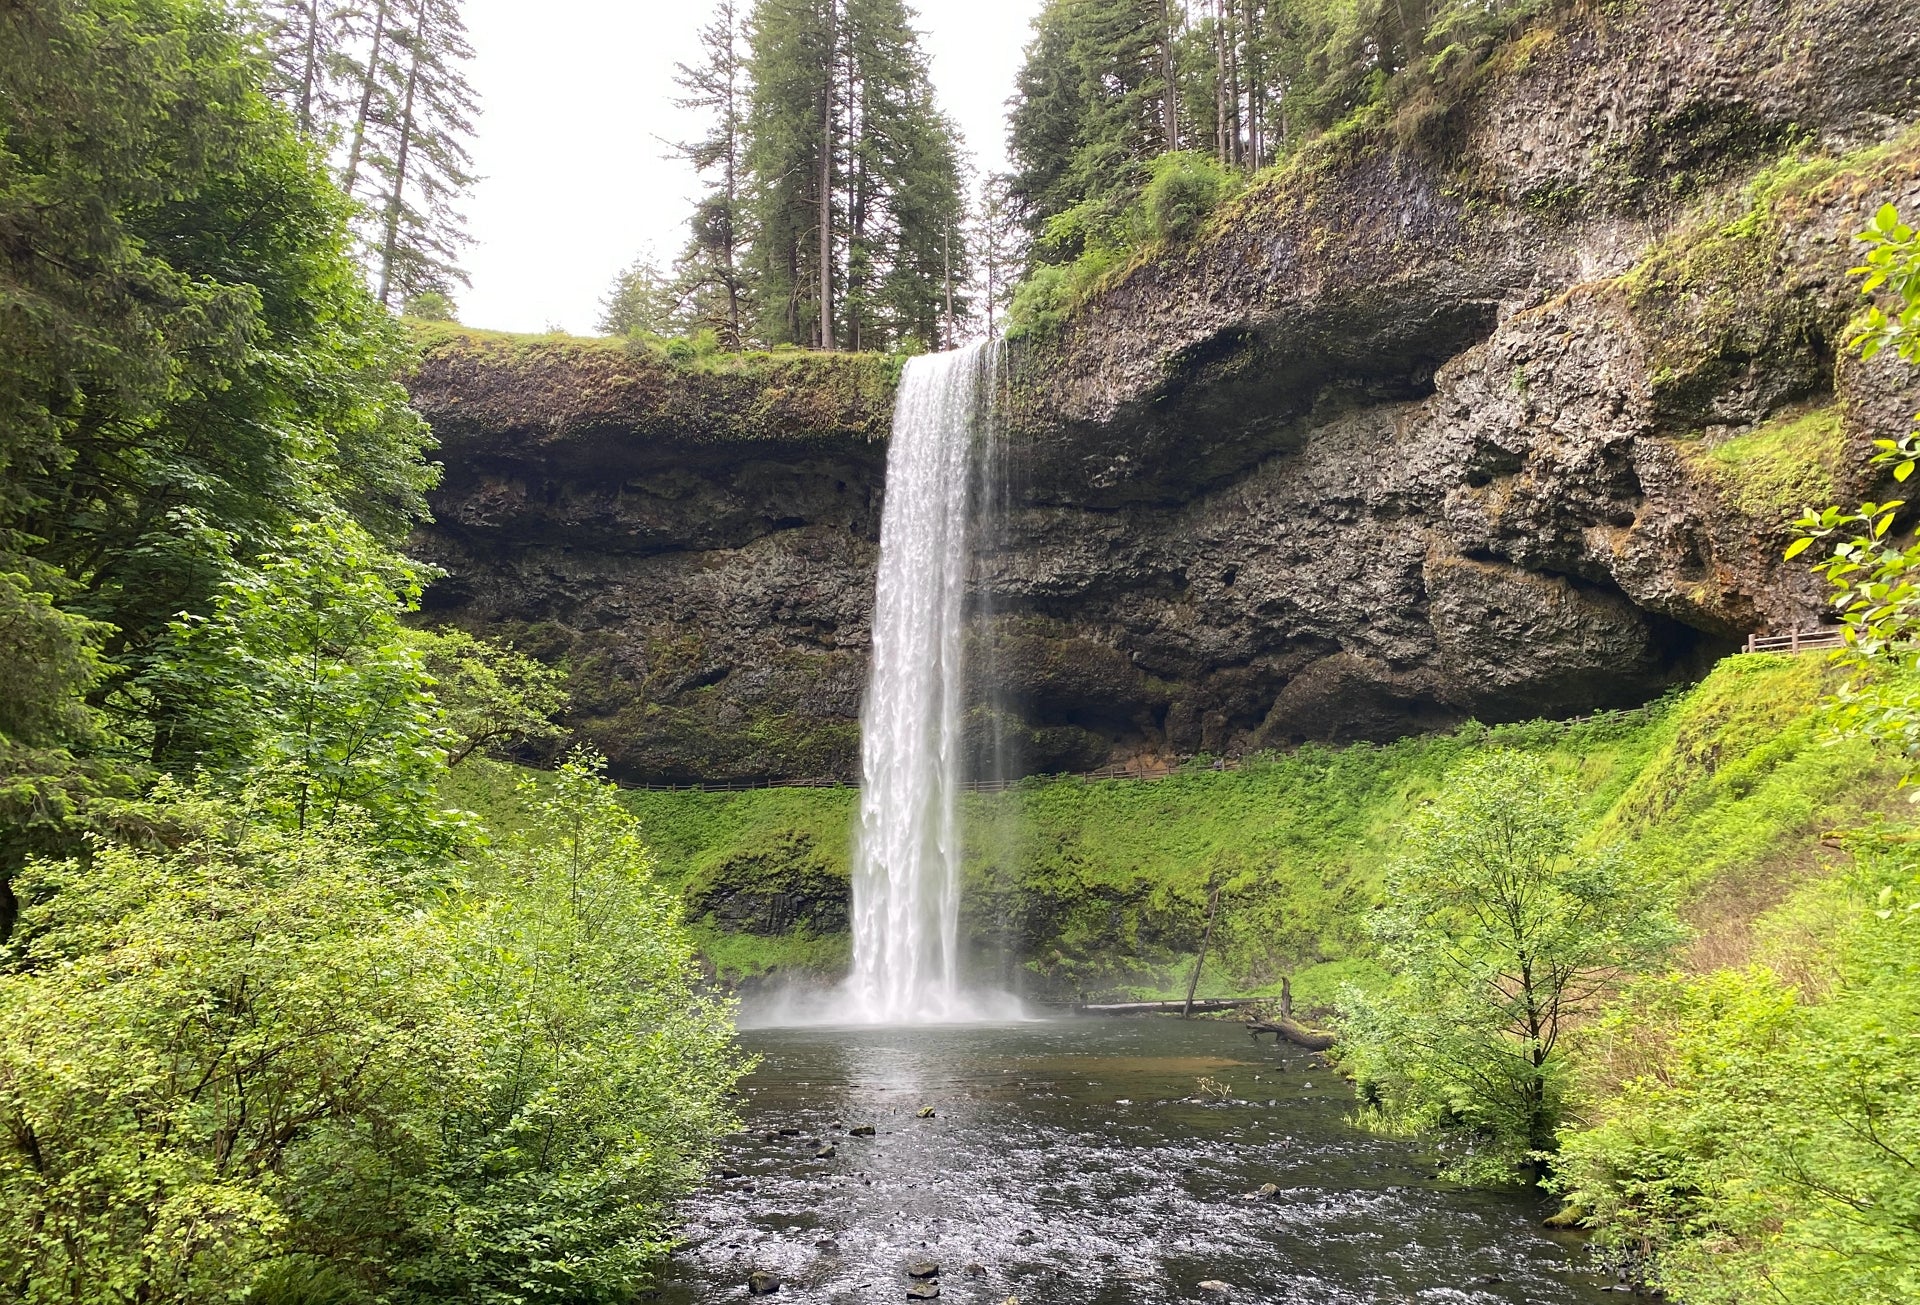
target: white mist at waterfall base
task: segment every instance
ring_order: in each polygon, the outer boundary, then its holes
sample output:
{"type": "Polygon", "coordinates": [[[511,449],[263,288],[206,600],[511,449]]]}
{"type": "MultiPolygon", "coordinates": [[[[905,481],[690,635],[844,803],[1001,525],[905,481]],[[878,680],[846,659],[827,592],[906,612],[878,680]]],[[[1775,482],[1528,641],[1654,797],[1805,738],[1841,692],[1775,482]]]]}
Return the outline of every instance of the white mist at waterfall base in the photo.
{"type": "Polygon", "coordinates": [[[983,344],[908,360],[899,383],[887,461],[869,684],[862,716],[862,788],[853,852],[852,891],[853,965],[845,984],[830,994],[791,993],[773,1009],[759,1011],[759,1021],[858,1023],[967,1022],[1021,1017],[1019,1003],[1010,996],[969,988],[963,981],[958,944],[962,839],[958,801],[964,778],[963,715],[964,639],[975,445],[986,435],[996,346],[983,344]]]}

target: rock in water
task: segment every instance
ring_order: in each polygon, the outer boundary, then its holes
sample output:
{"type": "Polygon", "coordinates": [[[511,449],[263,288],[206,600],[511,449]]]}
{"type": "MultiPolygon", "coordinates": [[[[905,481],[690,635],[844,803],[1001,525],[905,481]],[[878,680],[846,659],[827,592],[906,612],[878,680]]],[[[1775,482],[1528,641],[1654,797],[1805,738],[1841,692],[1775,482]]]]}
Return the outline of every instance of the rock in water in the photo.
{"type": "Polygon", "coordinates": [[[1255,1192],[1256,1196],[1262,1199],[1269,1199],[1277,1196],[1280,1190],[1276,1184],[1270,1182],[1264,1184],[1255,1192]]]}
{"type": "Polygon", "coordinates": [[[815,1158],[820,1159],[834,1158],[837,1150],[832,1142],[826,1142],[819,1145],[815,1152],[815,1158]]]}
{"type": "Polygon", "coordinates": [[[926,1119],[935,1117],[935,1110],[933,1106],[929,1105],[921,1108],[916,1115],[917,1118],[926,1119]]]}
{"type": "Polygon", "coordinates": [[[780,1289],[781,1281],[776,1273],[766,1270],[755,1270],[750,1273],[748,1280],[748,1290],[752,1296],[767,1296],[775,1293],[780,1289]]]}
{"type": "Polygon", "coordinates": [[[927,1300],[938,1299],[942,1293],[938,1282],[927,1281],[910,1283],[906,1289],[906,1297],[910,1300],[927,1300]]]}
{"type": "Polygon", "coordinates": [[[850,1136],[859,1137],[873,1137],[876,1131],[874,1125],[866,1124],[853,1127],[847,1130],[850,1136]]]}
{"type": "Polygon", "coordinates": [[[984,1266],[978,1263],[970,1263],[965,1266],[964,1272],[968,1277],[977,1279],[984,1278],[986,1274],[986,1270],[984,1266]]]}
{"type": "Polygon", "coordinates": [[[937,1276],[941,1270],[938,1262],[928,1261],[915,1261],[908,1264],[907,1271],[909,1277],[916,1279],[929,1279],[937,1276]]]}
{"type": "Polygon", "coordinates": [[[1217,1294],[1227,1294],[1231,1292],[1231,1287],[1228,1283],[1218,1280],[1204,1280],[1197,1285],[1201,1291],[1217,1294]]]}

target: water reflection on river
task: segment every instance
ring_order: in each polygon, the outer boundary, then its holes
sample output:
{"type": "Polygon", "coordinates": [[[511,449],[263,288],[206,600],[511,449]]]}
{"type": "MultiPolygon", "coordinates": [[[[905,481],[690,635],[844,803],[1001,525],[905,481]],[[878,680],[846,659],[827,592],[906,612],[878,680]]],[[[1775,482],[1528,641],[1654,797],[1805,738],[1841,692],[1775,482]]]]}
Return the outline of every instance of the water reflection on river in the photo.
{"type": "Polygon", "coordinates": [[[1343,1121],[1352,1104],[1346,1087],[1296,1048],[1256,1045],[1234,1024],[1150,1018],[1060,1021],[989,1027],[859,1028],[749,1031],[742,1038],[764,1061],[746,1084],[745,1133],[729,1142],[718,1177],[683,1206],[686,1239],[664,1299],[688,1303],[745,1298],[750,1270],[771,1270],[783,1280],[776,1302],[905,1301],[910,1261],[937,1261],[942,1300],[1031,1305],[1232,1301],[1319,1305],[1426,1301],[1439,1305],[1593,1305],[1607,1299],[1576,1246],[1543,1233],[1537,1197],[1459,1190],[1431,1180],[1410,1148],[1359,1132],[1343,1121]],[[1247,1104],[1211,1106],[1187,1102],[1201,1077],[1224,1083],[1247,1104]],[[1202,1281],[1229,1283],[1230,1294],[1201,1288],[1202,1281]],[[873,1137],[848,1136],[859,1125],[873,1125],[873,1137]],[[1248,1199],[1266,1183],[1278,1194],[1248,1199]]]}

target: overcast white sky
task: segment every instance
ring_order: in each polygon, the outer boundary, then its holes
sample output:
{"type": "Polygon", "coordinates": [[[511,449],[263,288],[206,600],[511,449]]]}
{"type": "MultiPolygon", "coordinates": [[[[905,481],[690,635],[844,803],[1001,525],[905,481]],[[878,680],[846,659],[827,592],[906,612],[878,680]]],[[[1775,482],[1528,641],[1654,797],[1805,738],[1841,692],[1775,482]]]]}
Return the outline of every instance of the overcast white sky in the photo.
{"type": "MultiPolygon", "coordinates": [[[[685,139],[699,126],[673,107],[673,65],[696,58],[696,30],[708,20],[710,0],[466,0],[465,10],[475,54],[470,76],[482,102],[473,159],[481,180],[465,205],[473,244],[464,260],[473,284],[459,299],[461,319],[471,326],[533,332],[555,325],[576,333],[592,333],[600,297],[615,274],[648,245],[666,262],[679,250],[695,185],[690,168],[666,158],[661,140],[685,139]]],[[[1004,109],[1039,0],[922,0],[916,5],[941,105],[958,123],[980,171],[1004,168],[1004,109]]]]}

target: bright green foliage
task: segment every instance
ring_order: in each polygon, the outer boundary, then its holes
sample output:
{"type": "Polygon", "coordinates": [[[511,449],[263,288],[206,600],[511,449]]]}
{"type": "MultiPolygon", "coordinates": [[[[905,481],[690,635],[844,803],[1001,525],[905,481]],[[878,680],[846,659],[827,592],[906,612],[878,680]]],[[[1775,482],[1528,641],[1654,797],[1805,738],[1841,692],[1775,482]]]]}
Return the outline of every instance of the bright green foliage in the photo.
{"type": "Polygon", "coordinates": [[[1149,180],[1141,199],[1154,235],[1160,240],[1180,242],[1192,239],[1220,202],[1231,192],[1232,180],[1224,168],[1206,155],[1186,151],[1163,155],[1152,163],[1149,180]]]}
{"type": "Polygon", "coordinates": [[[405,637],[417,650],[432,681],[432,690],[445,736],[448,766],[456,766],[474,755],[562,737],[563,732],[552,719],[566,707],[565,671],[545,665],[505,645],[478,638],[452,627],[435,631],[414,630],[405,637]]]}
{"type": "Polygon", "coordinates": [[[1883,205],[1860,238],[1870,247],[1864,264],[1853,271],[1863,277],[1862,292],[1871,296],[1885,289],[1895,301],[1891,310],[1878,304],[1869,308],[1866,321],[1854,342],[1864,358],[1871,358],[1884,348],[1892,347],[1904,360],[1920,366],[1920,233],[1901,221],[1893,205],[1883,205]]]}
{"type": "Polygon", "coordinates": [[[1496,748],[1449,771],[1443,793],[1413,817],[1402,853],[1388,866],[1383,906],[1369,923],[1394,982],[1378,994],[1353,994],[1346,1019],[1347,1063],[1393,1117],[1459,1137],[1465,1150],[1450,1163],[1457,1172],[1493,1176],[1531,1153],[1551,1150],[1565,1106],[1564,1032],[1631,975],[1655,964],[1684,937],[1667,893],[1631,866],[1618,846],[1582,847],[1578,787],[1536,757],[1496,748]]]}
{"type": "MultiPolygon", "coordinates": [[[[142,735],[149,725],[123,694],[180,612],[207,613],[218,585],[300,521],[344,512],[390,544],[424,511],[426,435],[396,379],[408,360],[403,335],[368,295],[346,250],[348,208],[309,145],[257,87],[263,70],[230,13],[197,0],[30,0],[0,13],[0,222],[9,232],[0,300],[0,572],[25,576],[29,605],[79,618],[100,658],[45,655],[51,616],[0,625],[0,664],[38,663],[42,679],[63,674],[74,697],[91,687],[119,710],[111,723],[142,735]]],[[[38,818],[69,827],[124,756],[77,702],[58,713],[63,736],[0,739],[6,792],[28,796],[38,818]]],[[[11,832],[0,852],[0,883],[19,858],[11,832]]]]}
{"type": "MultiPolygon", "coordinates": [[[[1814,881],[1761,921],[1760,936],[1775,935],[1773,967],[1640,984],[1591,1033],[1596,1126],[1569,1139],[1554,1183],[1606,1243],[1650,1281],[1692,1305],[1731,1305],[1760,1298],[1892,1305],[1920,1292],[1920,1060],[1912,1043],[1920,1012],[1920,865],[1909,832],[1851,835],[1852,870],[1837,880],[1814,881]]],[[[1852,672],[1827,721],[1856,754],[1856,784],[1871,791],[1880,779],[1864,754],[1870,742],[1892,743],[1910,771],[1920,751],[1914,576],[1920,551],[1891,537],[1899,503],[1868,503],[1849,513],[1835,507],[1803,517],[1790,558],[1823,539],[1832,549],[1816,567],[1833,585],[1848,641],[1836,658],[1852,672]]],[[[1899,301],[1891,311],[1876,307],[1856,343],[1867,356],[1891,345],[1909,358],[1920,357],[1913,305],[1920,300],[1920,246],[1890,208],[1881,209],[1868,233],[1867,289],[1893,289],[1899,301]]],[[[1920,432],[1880,443],[1875,460],[1905,482],[1920,454],[1920,432]]],[[[1639,811],[1658,820],[1658,803],[1642,802],[1639,811]]],[[[1764,756],[1770,741],[1757,740],[1748,757],[1764,756]]]]}
{"type": "Polygon", "coordinates": [[[10,1299],[31,1302],[210,1302],[243,1300],[263,1260],[321,1241],[314,1216],[366,1241],[354,1250],[377,1260],[383,1241],[403,1242],[406,1185],[431,1162],[441,1109],[473,1091],[482,1028],[459,998],[460,964],[453,938],[439,922],[406,909],[419,890],[407,872],[368,854],[349,831],[294,833],[239,807],[164,789],[146,812],[169,842],[156,851],[101,843],[87,863],[37,863],[24,878],[26,893],[43,901],[24,912],[19,967],[0,977],[0,1216],[0,1275],[10,1299]],[[320,1208],[302,1212],[302,1201],[331,1188],[320,1208]]]}
{"type": "Polygon", "coordinates": [[[436,839],[440,822],[431,805],[444,755],[442,728],[421,653],[400,623],[400,615],[418,602],[421,571],[378,548],[356,525],[345,523],[298,526],[285,548],[227,582],[208,617],[182,615],[140,687],[162,706],[152,748],[155,761],[176,775],[247,783],[295,828],[331,825],[351,809],[372,816],[391,837],[436,839]]]}
{"type": "Polygon", "coordinates": [[[1597,1227],[1605,1245],[1635,1255],[1654,1283],[1690,1305],[1727,1305],[1771,1297],[1817,1305],[1894,1305],[1920,1295],[1920,1063],[1912,1041],[1920,1020],[1920,863],[1909,840],[1856,838],[1857,867],[1824,894],[1835,898],[1843,922],[1824,965],[1825,994],[1797,992],[1765,968],[1663,979],[1637,987],[1630,1002],[1588,1034],[1619,1070],[1619,1085],[1599,1109],[1607,1122],[1566,1142],[1555,1187],[1597,1227]]]}
{"type": "Polygon", "coordinates": [[[543,787],[524,796],[533,816],[527,829],[486,860],[479,881],[487,903],[469,925],[466,999],[485,1015],[484,1083],[451,1117],[441,1181],[457,1203],[446,1219],[444,1251],[407,1268],[401,1276],[421,1295],[489,1303],[621,1299],[669,1247],[668,1202],[698,1181],[717,1137],[734,1125],[727,1098],[745,1065],[732,1047],[732,1007],[694,990],[698,973],[674,897],[654,884],[650,857],[595,756],[576,755],[543,787]]]}
{"type": "MultiPolygon", "coordinates": [[[[1856,671],[1855,680],[1836,697],[1836,713],[1841,729],[1894,743],[1913,764],[1920,765],[1920,545],[1891,531],[1904,501],[1866,502],[1849,512],[1833,505],[1795,521],[1802,534],[1785,552],[1792,559],[1818,542],[1830,542],[1830,552],[1813,567],[1831,585],[1834,607],[1840,612],[1846,644],[1841,659],[1856,671]]],[[[1891,291],[1896,299],[1891,311],[1876,304],[1853,342],[1865,358],[1891,346],[1904,360],[1920,363],[1920,238],[1887,204],[1860,238],[1870,246],[1867,263],[1853,270],[1864,276],[1863,292],[1891,291]]],[[[1920,458],[1920,428],[1899,438],[1877,440],[1872,465],[1888,468],[1897,482],[1907,482],[1920,458]]]]}
{"type": "MultiPolygon", "coordinates": [[[[100,767],[83,763],[74,753],[97,741],[102,732],[98,717],[81,696],[95,685],[103,672],[98,650],[112,628],[60,609],[46,586],[63,586],[63,578],[35,567],[36,574],[0,572],[0,831],[0,867],[15,862],[28,847],[41,847],[70,827],[77,803],[92,793],[103,776],[100,767]]],[[[11,928],[12,896],[0,894],[0,938],[11,928]]]]}
{"type": "MultiPolygon", "coordinates": [[[[0,939],[0,1294],[10,1300],[178,1305],[218,1302],[626,1300],[638,1293],[664,1245],[667,1211],[730,1122],[729,1010],[695,994],[690,942],[610,791],[585,761],[566,768],[528,821],[529,839],[478,852],[479,832],[438,798],[448,759],[553,733],[557,673],[465,635],[405,629],[426,571],[393,551],[423,509],[425,432],[397,383],[410,351],[345,254],[348,206],[292,123],[259,89],[266,70],[230,12],[195,0],[28,0],[0,13],[0,406],[0,939]]],[[[408,129],[447,111],[424,81],[457,25],[448,3],[378,4],[371,17],[412,20],[373,42],[372,75],[405,74],[406,95],[379,106],[400,153],[364,160],[394,193],[448,162],[408,129]]],[[[284,30],[273,51],[289,97],[328,46],[284,30]]],[[[306,7],[309,23],[342,16],[330,5],[306,7]]]]}
{"type": "MultiPolygon", "coordinates": [[[[1048,219],[1084,204],[1098,214],[1114,217],[1141,191],[1147,162],[1172,145],[1167,121],[1166,7],[1158,0],[1050,0],[1037,15],[1009,117],[1009,148],[1016,168],[1011,191],[1037,237],[1048,219]]],[[[1076,248],[1063,251],[1069,259],[1081,252],[1076,248]]]]}
{"type": "Polygon", "coordinates": [[[88,864],[36,862],[23,883],[39,902],[22,916],[21,968],[0,977],[0,1214],[15,1232],[0,1249],[0,1275],[14,1300],[238,1302],[264,1269],[277,1281],[319,1276],[394,1302],[452,1298],[491,1303],[621,1298],[645,1280],[666,1245],[668,1203],[697,1178],[717,1137],[733,1124],[726,1100],[743,1065],[731,1049],[731,1009],[695,992],[691,945],[671,896],[653,885],[647,855],[593,759],[574,759],[549,783],[526,830],[476,866],[479,893],[447,899],[416,860],[395,858],[354,819],[298,831],[271,817],[279,801],[230,803],[168,787],[123,816],[160,842],[156,851],[100,842],[88,864]]]}

